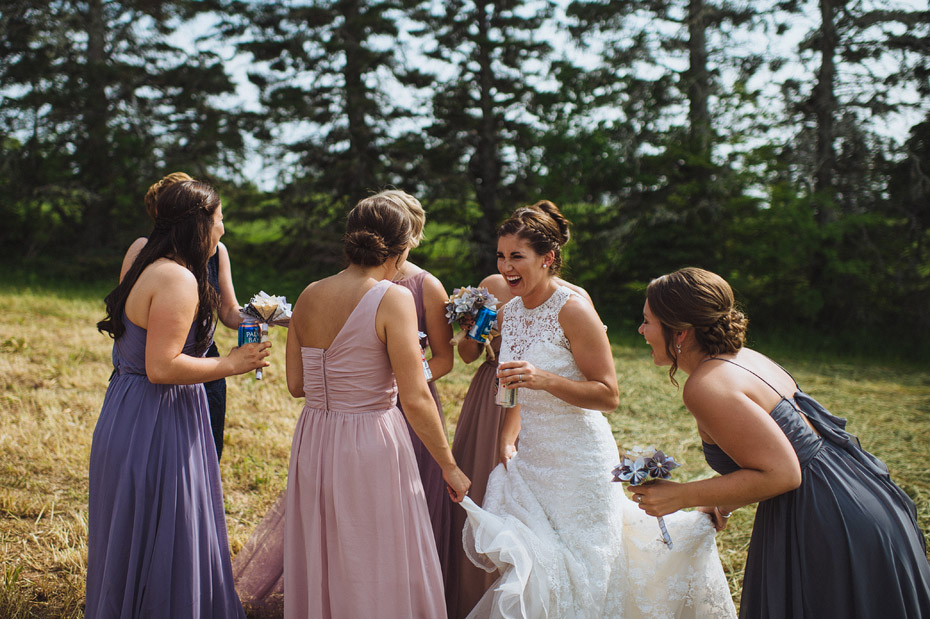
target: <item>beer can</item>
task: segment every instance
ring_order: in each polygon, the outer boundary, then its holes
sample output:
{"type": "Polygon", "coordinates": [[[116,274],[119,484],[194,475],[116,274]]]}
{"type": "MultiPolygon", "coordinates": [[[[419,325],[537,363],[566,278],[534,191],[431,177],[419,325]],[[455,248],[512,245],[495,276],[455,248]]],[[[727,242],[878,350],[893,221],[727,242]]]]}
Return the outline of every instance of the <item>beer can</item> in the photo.
{"type": "Polygon", "coordinates": [[[238,330],[238,346],[242,346],[247,343],[257,343],[261,341],[261,328],[257,320],[243,320],[240,324],[238,330]]]}
{"type": "Polygon", "coordinates": [[[512,408],[518,404],[518,399],[517,388],[509,388],[500,383],[498,378],[497,385],[497,390],[495,400],[496,404],[504,408],[512,408]]]}
{"type": "Polygon", "coordinates": [[[467,334],[468,337],[481,343],[487,342],[492,324],[496,320],[497,312],[494,310],[486,307],[482,307],[475,319],[474,324],[467,334]]]}
{"type": "Polygon", "coordinates": [[[423,367],[426,380],[428,381],[432,380],[432,374],[425,353],[425,348],[422,343],[426,340],[427,335],[423,332],[418,332],[418,336],[421,342],[421,359],[423,367]]]}

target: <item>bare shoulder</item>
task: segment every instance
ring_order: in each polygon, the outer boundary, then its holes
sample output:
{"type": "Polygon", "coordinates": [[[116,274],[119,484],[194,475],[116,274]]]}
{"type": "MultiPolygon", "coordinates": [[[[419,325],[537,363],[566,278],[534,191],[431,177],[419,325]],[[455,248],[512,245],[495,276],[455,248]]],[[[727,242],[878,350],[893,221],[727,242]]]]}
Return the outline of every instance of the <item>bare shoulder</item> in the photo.
{"type": "Polygon", "coordinates": [[[424,293],[436,297],[440,296],[447,297],[447,292],[440,280],[435,276],[427,271],[423,281],[423,287],[424,293]]]}
{"type": "Polygon", "coordinates": [[[593,302],[590,296],[585,289],[575,284],[569,282],[561,278],[556,278],[560,285],[567,287],[585,300],[593,305],[593,302]]]}
{"type": "Polygon", "coordinates": [[[592,303],[581,296],[573,293],[566,301],[560,311],[559,315],[559,319],[563,324],[567,322],[575,323],[578,322],[587,322],[591,321],[596,322],[599,327],[602,324],[592,303]]]}
{"type": "Polygon", "coordinates": [[[487,276],[479,283],[479,287],[485,288],[498,299],[511,299],[510,289],[502,275],[498,273],[487,276]]]}

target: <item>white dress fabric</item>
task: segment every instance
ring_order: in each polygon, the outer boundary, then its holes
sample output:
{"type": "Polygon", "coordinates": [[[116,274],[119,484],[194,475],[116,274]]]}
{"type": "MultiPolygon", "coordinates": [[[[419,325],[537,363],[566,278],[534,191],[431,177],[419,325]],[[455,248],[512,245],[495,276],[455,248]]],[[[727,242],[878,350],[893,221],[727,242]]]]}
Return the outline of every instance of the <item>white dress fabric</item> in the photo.
{"type": "MultiPolygon", "coordinates": [[[[469,514],[462,538],[470,560],[487,571],[500,570],[501,575],[468,617],[547,618],[732,618],[736,613],[716,549],[713,527],[707,514],[681,511],[665,518],[675,549],[670,549],[662,542],[657,520],[645,514],[624,493],[622,484],[612,482],[611,471],[620,458],[607,420],[602,413],[573,406],[541,390],[520,389],[521,423],[518,452],[505,467],[499,464],[491,474],[482,508],[467,499],[461,503],[469,514]]],[[[561,286],[549,299],[535,309],[526,309],[518,296],[503,308],[503,341],[499,361],[526,360],[538,368],[574,380],[583,380],[557,316],[573,292],[561,286]]]]}

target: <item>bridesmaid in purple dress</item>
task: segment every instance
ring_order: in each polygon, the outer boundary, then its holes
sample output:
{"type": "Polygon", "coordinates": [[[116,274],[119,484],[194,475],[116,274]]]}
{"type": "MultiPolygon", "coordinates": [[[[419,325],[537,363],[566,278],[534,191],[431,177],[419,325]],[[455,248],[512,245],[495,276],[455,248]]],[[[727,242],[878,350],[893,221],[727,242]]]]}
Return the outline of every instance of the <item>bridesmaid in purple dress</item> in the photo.
{"type": "Polygon", "coordinates": [[[292,395],[306,399],[292,445],[286,500],[284,566],[285,617],[446,617],[441,573],[424,494],[404,417],[396,406],[399,392],[409,421],[442,470],[454,502],[463,499],[470,483],[454,461],[423,373],[414,302],[409,291],[391,283],[409,253],[410,227],[405,211],[386,199],[373,197],[362,200],[348,215],[345,246],[350,265],[342,272],[307,286],[295,305],[287,340],[287,385],[292,395]]]}
{"type": "Polygon", "coordinates": [[[216,295],[207,280],[207,258],[214,253],[224,231],[219,197],[210,186],[193,180],[173,184],[159,193],[154,229],[120,284],[106,297],[107,315],[97,326],[114,337],[113,357],[114,371],[93,436],[89,466],[88,558],[85,616],[89,618],[129,617],[216,618],[245,617],[233,585],[217,456],[212,439],[203,382],[266,367],[269,343],[251,344],[232,351],[228,357],[202,358],[212,339],[216,295]]]}
{"type": "MultiPolygon", "coordinates": [[[[441,282],[434,275],[406,260],[394,278],[395,283],[405,287],[413,293],[417,314],[417,329],[427,336],[419,342],[424,350],[429,345],[431,356],[428,362],[430,371],[429,388],[438,410],[440,420],[445,431],[445,421],[435,381],[450,372],[454,363],[454,352],[451,340],[454,331],[445,316],[445,304],[449,297],[441,282]]],[[[408,428],[425,494],[445,585],[448,591],[453,576],[450,571],[450,534],[452,523],[453,509],[440,468],[408,422],[408,428]]],[[[374,196],[384,198],[405,209],[411,225],[411,249],[417,247],[424,237],[423,232],[427,216],[420,203],[414,196],[399,190],[386,190],[374,196]]]]}

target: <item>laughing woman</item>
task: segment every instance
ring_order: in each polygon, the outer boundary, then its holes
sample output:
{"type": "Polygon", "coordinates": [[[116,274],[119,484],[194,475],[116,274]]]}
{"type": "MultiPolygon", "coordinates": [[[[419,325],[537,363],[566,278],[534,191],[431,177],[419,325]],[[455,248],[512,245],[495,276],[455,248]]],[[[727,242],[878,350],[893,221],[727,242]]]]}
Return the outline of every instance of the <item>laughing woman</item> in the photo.
{"type": "Polygon", "coordinates": [[[910,618],[930,617],[930,571],[913,501],[891,480],[886,465],[862,448],[856,438],[845,431],[845,420],[833,416],[800,389],[790,374],[765,356],[743,346],[747,320],[734,306],[733,290],[720,276],[702,269],[688,268],[654,279],[648,287],[643,322],[639,330],[651,347],[655,365],[669,366],[671,379],[679,368],[689,376],[683,389],[683,402],[695,418],[707,461],[721,476],[689,483],[662,481],[637,488],[635,497],[648,515],[659,516],[692,506],[712,515],[718,528],[723,528],[732,509],[759,502],[747,558],[740,610],[741,617],[752,619],[818,617],[869,618],[879,617],[910,618]]]}

